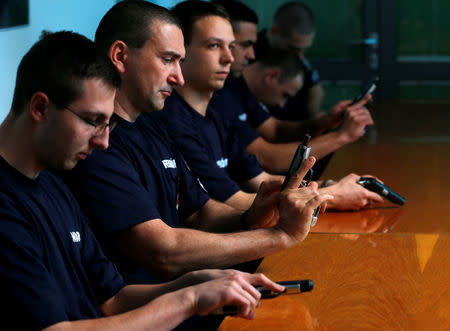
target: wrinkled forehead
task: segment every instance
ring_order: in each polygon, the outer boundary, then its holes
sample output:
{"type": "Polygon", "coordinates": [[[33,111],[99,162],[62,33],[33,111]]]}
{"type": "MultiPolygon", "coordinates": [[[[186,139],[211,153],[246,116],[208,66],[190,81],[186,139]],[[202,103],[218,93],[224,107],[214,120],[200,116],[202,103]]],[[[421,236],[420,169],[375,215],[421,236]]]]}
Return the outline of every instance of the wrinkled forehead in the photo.
{"type": "Polygon", "coordinates": [[[158,20],[154,22],[151,26],[150,37],[143,47],[154,48],[161,52],[169,51],[177,54],[181,57],[184,57],[185,53],[184,46],[184,37],[182,31],[178,26],[171,23],[166,22],[158,20]]]}

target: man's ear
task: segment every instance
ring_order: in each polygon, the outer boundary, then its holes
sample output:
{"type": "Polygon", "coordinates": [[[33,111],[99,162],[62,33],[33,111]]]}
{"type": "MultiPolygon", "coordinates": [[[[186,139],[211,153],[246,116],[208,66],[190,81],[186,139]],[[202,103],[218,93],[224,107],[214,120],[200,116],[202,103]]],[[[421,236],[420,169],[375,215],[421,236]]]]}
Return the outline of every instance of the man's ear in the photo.
{"type": "Polygon", "coordinates": [[[280,82],[280,77],[281,73],[279,69],[277,68],[267,68],[264,74],[264,80],[265,84],[271,87],[280,82]]]}
{"type": "Polygon", "coordinates": [[[46,94],[42,92],[37,92],[32,95],[29,105],[29,108],[30,114],[33,120],[37,122],[43,122],[45,121],[49,111],[50,104],[51,104],[50,100],[46,94]]]}
{"type": "Polygon", "coordinates": [[[125,66],[128,56],[129,49],[127,45],[122,41],[120,40],[116,40],[111,46],[108,54],[112,62],[116,68],[121,74],[125,72],[125,66]]]}
{"type": "Polygon", "coordinates": [[[278,35],[279,31],[279,27],[275,24],[272,24],[270,27],[270,31],[272,36],[274,36],[278,35]]]}

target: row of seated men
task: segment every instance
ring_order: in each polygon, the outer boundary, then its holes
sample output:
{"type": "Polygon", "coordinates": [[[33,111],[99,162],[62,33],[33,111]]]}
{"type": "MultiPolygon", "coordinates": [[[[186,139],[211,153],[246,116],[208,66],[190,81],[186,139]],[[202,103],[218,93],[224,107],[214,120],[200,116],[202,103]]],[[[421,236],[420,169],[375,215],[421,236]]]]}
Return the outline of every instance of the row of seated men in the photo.
{"type": "Polygon", "coordinates": [[[19,66],[11,110],[0,127],[0,272],[4,305],[1,314],[4,322],[19,329],[57,330],[76,329],[216,329],[223,318],[220,308],[236,306],[236,316],[252,319],[261,296],[254,286],[261,285],[278,292],[284,289],[263,275],[254,273],[263,257],[301,242],[309,232],[314,209],[324,204],[337,209],[358,209],[372,202],[381,202],[382,198],[356,184],[356,175],[350,175],[329,186],[319,188],[316,182],[302,188],[300,182],[316,160],[311,155],[281,193],[282,177],[275,174],[286,171],[299,138],[315,129],[312,144],[318,159],[338,148],[328,146],[343,136],[349,138],[348,128],[358,127],[359,132],[372,121],[362,103],[348,108],[348,102],[341,102],[330,112],[307,124],[277,120],[266,114],[254,128],[242,115],[264,111],[262,104],[281,105],[303,85],[304,70],[299,70],[299,58],[291,52],[270,49],[251,65],[246,63],[254,56],[247,56],[235,67],[232,61],[249,48],[238,37],[245,23],[233,21],[232,8],[227,12],[221,5],[200,1],[184,1],[170,10],[145,1],[131,0],[117,3],[102,18],[95,35],[95,42],[70,31],[45,33],[23,58],[19,66]],[[257,140],[274,147],[252,152],[257,140]],[[269,158],[280,159],[276,166],[270,166],[269,158]],[[340,125],[336,132],[320,133],[340,125]],[[268,141],[293,141],[276,144],[268,141]]]}

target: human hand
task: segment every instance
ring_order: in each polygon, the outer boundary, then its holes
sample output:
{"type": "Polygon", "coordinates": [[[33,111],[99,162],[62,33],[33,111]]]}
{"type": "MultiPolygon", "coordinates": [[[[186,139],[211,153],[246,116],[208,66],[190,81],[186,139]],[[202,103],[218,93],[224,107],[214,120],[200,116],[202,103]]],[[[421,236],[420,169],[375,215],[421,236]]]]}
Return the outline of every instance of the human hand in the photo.
{"type": "Polygon", "coordinates": [[[203,269],[189,272],[182,276],[186,278],[187,282],[186,281],[185,286],[189,286],[217,279],[235,275],[243,274],[243,272],[233,269],[203,269]]]}
{"type": "Polygon", "coordinates": [[[238,272],[231,275],[206,282],[192,287],[193,293],[193,300],[194,314],[205,315],[217,312],[221,307],[231,305],[238,307],[236,317],[240,317],[248,319],[252,319],[256,316],[254,310],[259,304],[261,296],[260,292],[254,286],[263,286],[272,290],[281,292],[284,291],[284,287],[275,283],[262,274],[253,274],[238,272]]]}
{"type": "Polygon", "coordinates": [[[364,187],[356,182],[361,176],[354,174],[349,174],[334,184],[319,190],[322,193],[332,194],[335,198],[328,205],[328,209],[343,210],[358,210],[362,208],[370,206],[373,203],[380,203],[384,201],[381,196],[364,188],[364,187]]]}
{"type": "Polygon", "coordinates": [[[309,186],[299,188],[304,177],[315,162],[315,157],[310,157],[304,161],[299,169],[291,178],[280,198],[279,211],[279,221],[276,225],[275,228],[287,234],[289,238],[288,246],[303,240],[307,235],[311,226],[312,216],[315,209],[329,200],[334,198],[329,194],[320,195],[318,191],[318,187],[316,182],[311,182],[309,186]]]}
{"type": "Polygon", "coordinates": [[[255,198],[251,206],[248,211],[247,223],[251,229],[273,227],[278,222],[279,216],[278,206],[281,196],[280,191],[282,184],[282,180],[275,179],[267,182],[262,182],[259,188],[255,198]]]}
{"type": "MultiPolygon", "coordinates": [[[[365,109],[364,107],[372,98],[372,94],[367,94],[363,99],[351,106],[348,106],[353,102],[350,100],[346,100],[338,102],[330,111],[328,114],[328,128],[332,129],[336,128],[339,124],[343,123],[346,118],[351,116],[346,114],[348,113],[352,114],[355,110],[360,109],[365,109]]],[[[357,114],[353,114],[354,117],[357,114]]]]}

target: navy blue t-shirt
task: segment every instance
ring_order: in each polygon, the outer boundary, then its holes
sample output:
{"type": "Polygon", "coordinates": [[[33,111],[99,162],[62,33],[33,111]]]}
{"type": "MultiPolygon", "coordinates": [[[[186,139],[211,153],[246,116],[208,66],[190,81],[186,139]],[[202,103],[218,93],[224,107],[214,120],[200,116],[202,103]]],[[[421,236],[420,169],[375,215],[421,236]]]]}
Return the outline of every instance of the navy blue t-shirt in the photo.
{"type": "Polygon", "coordinates": [[[211,101],[212,108],[223,116],[225,120],[232,121],[240,140],[244,146],[250,145],[259,135],[256,129],[271,116],[269,110],[255,100],[250,91],[243,77],[238,78],[228,77],[223,88],[215,93],[211,101]]]}
{"type": "Polygon", "coordinates": [[[106,259],[98,243],[81,213],[78,203],[63,182],[49,171],[42,171],[37,178],[33,180],[23,175],[7,163],[4,159],[0,158],[0,282],[2,306],[0,312],[2,325],[12,325],[18,330],[39,330],[59,322],[101,317],[99,305],[115,295],[125,284],[114,265],[106,259]]]}
{"type": "MultiPolygon", "coordinates": [[[[309,115],[307,109],[309,102],[309,90],[314,86],[320,82],[320,77],[317,69],[313,68],[307,59],[303,56],[302,61],[302,67],[304,74],[304,80],[302,88],[291,99],[290,97],[284,107],[270,107],[270,111],[272,115],[282,120],[292,120],[299,121],[307,119],[309,115]]],[[[255,46],[255,53],[256,57],[261,56],[269,47],[266,35],[267,29],[263,29],[258,33],[258,37],[255,46]]]]}
{"type": "Polygon", "coordinates": [[[198,176],[212,198],[224,202],[240,189],[237,183],[249,180],[260,174],[262,170],[258,162],[254,156],[249,155],[237,137],[236,133],[230,122],[226,121],[209,105],[205,116],[200,115],[175,92],[166,100],[164,110],[150,115],[156,118],[165,125],[166,129],[174,139],[183,155],[196,176],[198,176]]]}
{"type": "Polygon", "coordinates": [[[201,208],[210,198],[187,168],[175,145],[165,131],[152,118],[142,113],[135,123],[131,123],[114,114],[118,122],[110,137],[108,150],[97,150],[66,175],[67,182],[79,201],[82,209],[105,248],[106,252],[116,264],[127,283],[157,283],[163,281],[118,251],[111,241],[115,235],[136,225],[154,219],[160,219],[172,227],[180,227],[180,222],[201,208]]]}

